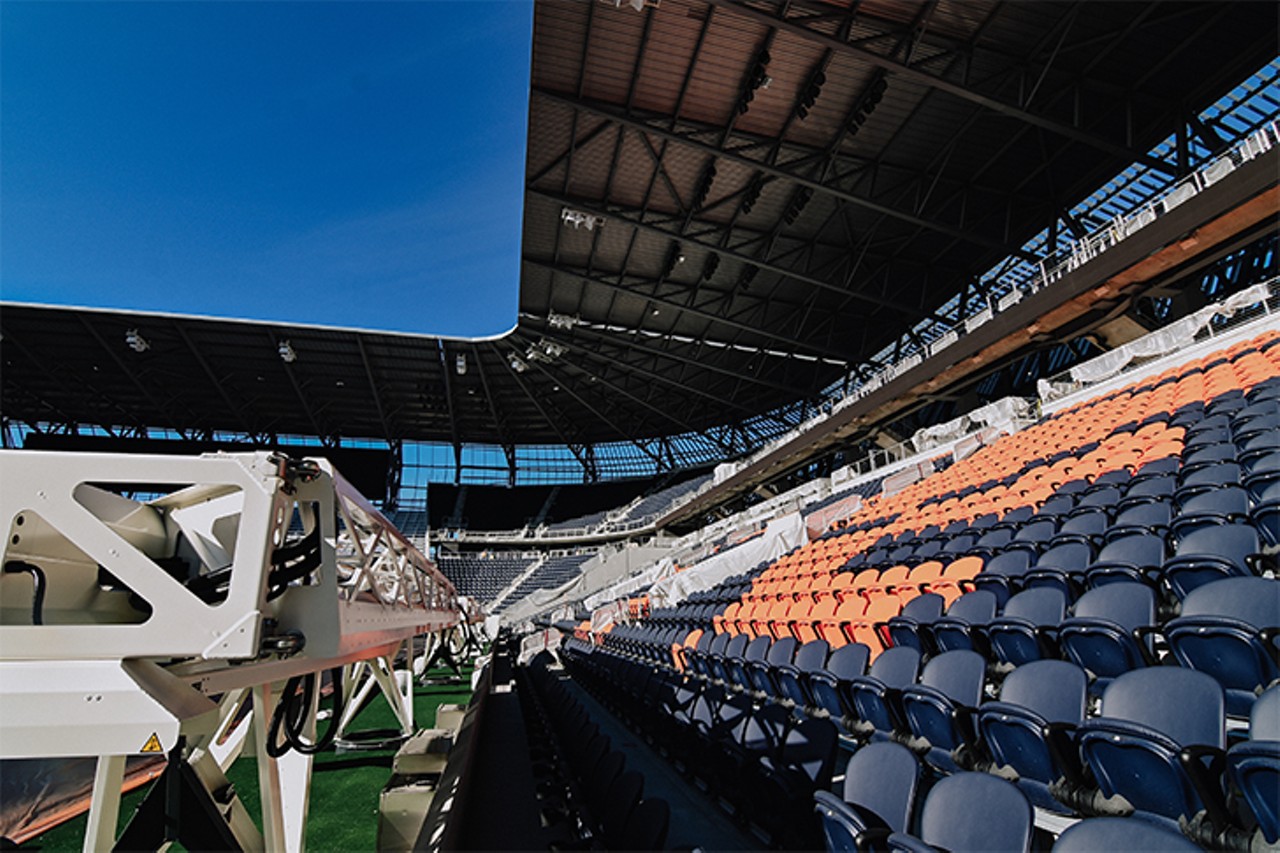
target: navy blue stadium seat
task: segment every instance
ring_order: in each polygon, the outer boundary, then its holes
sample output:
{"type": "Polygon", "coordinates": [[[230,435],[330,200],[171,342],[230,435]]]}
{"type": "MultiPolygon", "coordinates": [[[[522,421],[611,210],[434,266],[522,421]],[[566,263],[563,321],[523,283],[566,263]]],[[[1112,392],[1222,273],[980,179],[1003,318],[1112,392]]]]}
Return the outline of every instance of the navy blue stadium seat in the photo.
{"type": "Polygon", "coordinates": [[[806,692],[804,675],[823,668],[829,653],[829,646],[826,641],[819,639],[805,643],[796,651],[792,663],[775,665],[772,669],[782,698],[789,703],[802,708],[812,705],[812,699],[806,692]]]}
{"type": "Polygon", "coordinates": [[[1049,587],[1026,589],[1012,597],[1006,605],[1002,614],[986,627],[987,640],[992,658],[1001,663],[1016,666],[1046,657],[1044,629],[1058,626],[1065,616],[1067,597],[1062,590],[1049,587]]]}
{"type": "Polygon", "coordinates": [[[1169,528],[1175,542],[1180,542],[1193,532],[1212,526],[1233,523],[1248,522],[1250,502],[1247,491],[1240,485],[1227,485],[1209,491],[1196,494],[1179,503],[1169,528]]]}
{"type": "Polygon", "coordinates": [[[1207,673],[1217,679],[1226,692],[1227,712],[1234,716],[1247,716],[1259,692],[1280,677],[1275,637],[1280,630],[1280,585],[1275,580],[1256,577],[1236,577],[1214,581],[1191,591],[1183,603],[1181,616],[1169,621],[1161,631],[1180,665],[1207,673]]]}
{"type": "Polygon", "coordinates": [[[1227,766],[1233,786],[1240,791],[1256,822],[1259,831],[1269,845],[1280,843],[1280,685],[1269,687],[1254,703],[1250,717],[1249,739],[1231,747],[1227,755],[1227,766]]]}
{"type": "Polygon", "coordinates": [[[1034,565],[1021,580],[1023,588],[1049,586],[1059,589],[1070,596],[1083,585],[1085,569],[1093,558],[1093,546],[1086,540],[1073,539],[1055,544],[1042,553],[1034,565]]]}
{"type": "Polygon", "coordinates": [[[727,676],[726,684],[733,689],[738,691],[749,690],[753,688],[750,672],[752,665],[764,662],[771,644],[771,636],[761,635],[750,640],[740,656],[727,656],[725,662],[725,668],[727,676]]]}
{"type": "Polygon", "coordinates": [[[907,831],[920,779],[920,766],[915,756],[904,746],[891,742],[880,742],[863,746],[850,757],[845,769],[841,797],[825,791],[815,792],[815,809],[821,819],[827,850],[845,850],[866,849],[874,843],[882,844],[890,833],[907,831]]]}
{"type": "Polygon", "coordinates": [[[1147,585],[1130,582],[1116,582],[1087,591],[1075,604],[1072,616],[1061,623],[1056,638],[1063,655],[1087,671],[1102,687],[1109,680],[1125,672],[1152,663],[1146,641],[1138,638],[1134,631],[1155,625],[1156,603],[1154,591],[1147,585]]]}
{"type": "MultiPolygon", "coordinates": [[[[1113,537],[1108,533],[1107,542],[1100,551],[1096,560],[1087,567],[1084,574],[1086,586],[1095,587],[1119,581],[1140,581],[1157,573],[1165,558],[1166,548],[1163,534],[1154,530],[1125,525],[1124,534],[1113,537]]],[[[1167,504],[1153,503],[1136,507],[1134,511],[1157,507],[1165,509],[1164,518],[1168,521],[1167,504]]]]}
{"type": "Polygon", "coordinates": [[[1156,666],[1127,672],[1114,680],[1102,694],[1101,715],[1081,724],[1078,738],[1081,755],[1099,785],[1101,793],[1107,797],[1122,796],[1137,815],[1176,827],[1179,818],[1190,819],[1206,808],[1215,824],[1227,823],[1219,780],[1211,777],[1204,760],[1220,759],[1225,746],[1225,707],[1222,689],[1210,675],[1178,667],[1156,666]],[[1192,760],[1183,760],[1184,750],[1192,760]]]}
{"type": "Polygon", "coordinates": [[[618,850],[624,849],[657,851],[665,849],[670,821],[670,806],[665,800],[658,798],[649,798],[643,800],[634,807],[616,837],[606,836],[603,840],[608,848],[618,850]]]}
{"type": "Polygon", "coordinates": [[[1225,524],[1202,528],[1189,534],[1179,542],[1174,555],[1163,563],[1160,576],[1162,584],[1178,599],[1184,599],[1193,588],[1223,577],[1252,575],[1247,559],[1260,551],[1260,543],[1257,531],[1249,524],[1225,524]]]}
{"type": "Polygon", "coordinates": [[[815,791],[830,788],[838,747],[838,733],[835,725],[828,719],[808,718],[788,730],[775,751],[760,758],[758,780],[753,793],[753,819],[762,824],[776,842],[787,848],[811,847],[810,816],[815,791]]]}
{"type": "Polygon", "coordinates": [[[832,652],[824,667],[807,673],[807,691],[814,707],[824,710],[831,717],[838,721],[854,713],[854,709],[845,705],[845,690],[851,680],[865,674],[870,655],[870,649],[863,643],[848,643],[832,652]]]}
{"type": "Polygon", "coordinates": [[[930,631],[932,646],[941,652],[963,649],[974,650],[974,640],[979,630],[989,624],[994,617],[997,609],[997,594],[990,588],[982,588],[962,595],[952,602],[945,615],[935,620],[930,631]]]}
{"type": "Polygon", "coordinates": [[[1033,810],[1025,796],[1011,783],[984,773],[964,772],[942,779],[929,792],[921,810],[919,836],[910,836],[897,832],[888,839],[889,850],[914,852],[919,851],[988,851],[992,853],[1026,853],[1030,848],[1033,826],[1033,810]]]}
{"type": "Polygon", "coordinates": [[[783,637],[772,643],[764,660],[750,662],[749,673],[754,693],[759,697],[770,697],[781,698],[782,694],[776,676],[777,668],[786,665],[791,664],[799,644],[795,637],[783,637]]]}
{"type": "Polygon", "coordinates": [[[1002,552],[987,560],[982,571],[971,582],[975,588],[992,592],[996,597],[997,604],[1002,605],[1011,596],[1014,586],[1019,583],[1034,561],[1036,554],[1027,549],[1002,552]]]}
{"type": "Polygon", "coordinates": [[[851,679],[847,687],[848,703],[856,709],[855,733],[864,738],[885,739],[891,736],[902,723],[899,714],[897,698],[902,689],[915,683],[921,662],[921,653],[912,647],[904,646],[886,649],[872,663],[867,675],[851,679]]]}
{"type": "Polygon", "coordinates": [[[997,767],[1012,769],[1017,775],[1016,783],[1036,806],[1058,811],[1066,810],[1050,793],[1050,786],[1062,778],[1078,783],[1081,774],[1075,754],[1073,738],[1075,728],[1084,720],[1087,698],[1087,678],[1083,670],[1068,661],[1042,660],[1025,664],[1012,671],[1002,683],[999,701],[986,702],[978,709],[976,725],[981,739],[997,767]]]}
{"type": "Polygon", "coordinates": [[[904,719],[919,748],[928,762],[948,773],[963,769],[961,762],[967,760],[960,752],[962,747],[971,746],[974,739],[970,715],[981,701],[987,661],[978,653],[964,649],[945,652],[930,660],[925,666],[918,683],[903,689],[901,696],[904,719]]]}
{"type": "Polygon", "coordinates": [[[919,650],[923,653],[929,651],[925,645],[929,638],[928,632],[933,623],[941,616],[945,602],[942,596],[935,593],[925,593],[910,600],[899,615],[888,619],[887,630],[894,646],[910,646],[919,650]]]}
{"type": "Polygon", "coordinates": [[[1080,821],[1065,829],[1053,845],[1053,853],[1098,853],[1102,851],[1133,851],[1137,853],[1200,853],[1201,848],[1179,833],[1160,825],[1133,818],[1107,817],[1097,817],[1080,821]]]}

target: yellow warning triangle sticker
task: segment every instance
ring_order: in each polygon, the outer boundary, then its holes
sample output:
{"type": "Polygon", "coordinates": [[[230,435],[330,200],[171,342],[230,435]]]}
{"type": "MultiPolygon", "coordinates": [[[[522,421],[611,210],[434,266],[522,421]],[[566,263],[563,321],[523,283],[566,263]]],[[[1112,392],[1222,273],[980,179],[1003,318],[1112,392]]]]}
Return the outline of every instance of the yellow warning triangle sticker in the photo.
{"type": "Polygon", "coordinates": [[[163,748],[158,738],[157,733],[152,733],[141,749],[141,753],[163,753],[163,748]]]}

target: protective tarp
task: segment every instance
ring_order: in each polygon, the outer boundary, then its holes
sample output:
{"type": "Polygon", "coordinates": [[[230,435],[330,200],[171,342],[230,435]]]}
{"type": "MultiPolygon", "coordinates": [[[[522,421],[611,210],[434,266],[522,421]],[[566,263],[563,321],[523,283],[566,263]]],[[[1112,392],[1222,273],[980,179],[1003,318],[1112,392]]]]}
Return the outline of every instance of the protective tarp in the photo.
{"type": "Polygon", "coordinates": [[[1070,377],[1077,382],[1089,384],[1102,381],[1118,374],[1135,360],[1147,360],[1174,352],[1191,344],[1199,333],[1217,316],[1230,317],[1240,310],[1265,301],[1271,297],[1270,284],[1262,283],[1236,293],[1220,303],[1206,307],[1173,323],[1072,368],[1070,377]]]}
{"type": "MultiPolygon", "coordinates": [[[[94,757],[68,759],[7,759],[0,762],[0,837],[16,844],[20,844],[75,816],[88,810],[96,764],[94,757]]],[[[164,757],[140,756],[129,758],[126,764],[125,789],[130,790],[157,776],[165,766],[164,757]]]]}
{"type": "Polygon", "coordinates": [[[725,552],[708,558],[692,568],[654,584],[648,593],[653,607],[673,607],[695,592],[711,588],[726,578],[742,572],[764,561],[771,561],[790,550],[808,541],[803,517],[798,513],[790,513],[770,521],[763,534],[725,552]]]}
{"type": "Polygon", "coordinates": [[[862,498],[858,493],[851,493],[842,498],[806,516],[805,521],[806,529],[810,539],[816,538],[828,529],[831,523],[835,520],[849,518],[861,508],[862,498]]]}
{"type": "Polygon", "coordinates": [[[911,440],[912,445],[916,451],[923,451],[956,441],[966,435],[983,426],[998,426],[1008,424],[1028,414],[1032,406],[1031,401],[1018,397],[1009,397],[996,401],[967,413],[946,423],[924,428],[916,432],[911,440]]]}
{"type": "Polygon", "coordinates": [[[655,582],[674,575],[676,571],[674,562],[669,558],[664,558],[657,563],[639,574],[626,579],[586,598],[584,604],[590,608],[594,608],[606,602],[613,601],[639,590],[645,589],[655,582]]]}

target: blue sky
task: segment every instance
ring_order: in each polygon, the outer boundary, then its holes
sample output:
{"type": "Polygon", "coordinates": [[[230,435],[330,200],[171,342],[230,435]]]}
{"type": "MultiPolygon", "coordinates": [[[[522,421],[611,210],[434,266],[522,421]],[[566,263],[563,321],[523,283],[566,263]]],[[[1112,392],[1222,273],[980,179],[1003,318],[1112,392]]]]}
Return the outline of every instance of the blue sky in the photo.
{"type": "Polygon", "coordinates": [[[432,0],[428,2],[4,2],[0,4],[0,299],[164,311],[449,335],[494,335],[511,327],[516,320],[532,10],[529,0],[432,0]]]}

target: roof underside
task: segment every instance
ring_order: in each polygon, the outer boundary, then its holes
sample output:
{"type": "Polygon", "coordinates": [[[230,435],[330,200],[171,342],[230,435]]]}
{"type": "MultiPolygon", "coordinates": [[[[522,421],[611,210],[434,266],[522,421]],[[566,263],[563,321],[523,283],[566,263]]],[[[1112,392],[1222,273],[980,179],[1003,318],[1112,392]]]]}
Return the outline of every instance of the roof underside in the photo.
{"type": "MultiPolygon", "coordinates": [[[[1271,3],[928,2],[794,3],[666,0],[641,12],[611,3],[539,0],[535,14],[519,327],[500,342],[465,342],[187,318],[6,306],[2,312],[4,417],[27,422],[173,428],[184,433],[302,434],[506,445],[632,441],[725,427],[808,398],[894,341],[1108,179],[1276,54],[1277,7],[1271,3]],[[136,353],[123,344],[127,330],[139,329],[150,348],[136,353]],[[278,353],[286,339],[298,358],[286,363],[278,353]]],[[[722,428],[712,438],[728,454],[748,438],[722,428]]]]}

